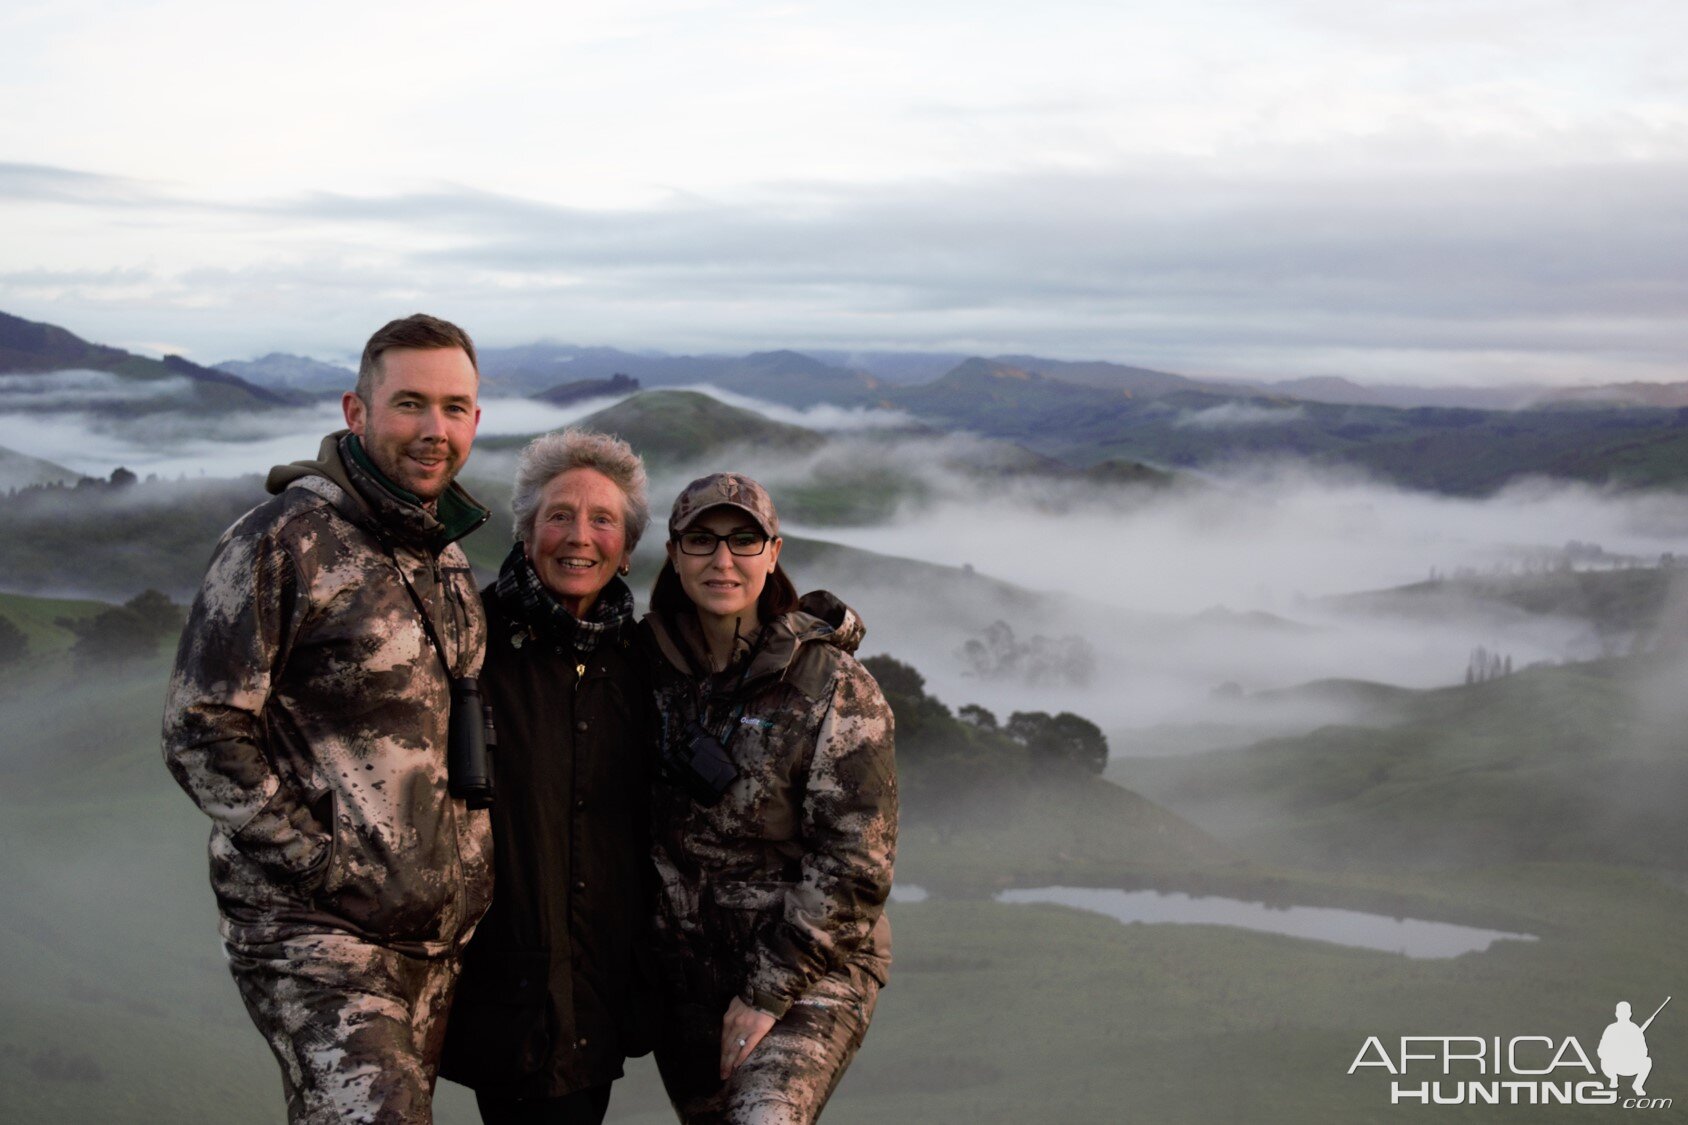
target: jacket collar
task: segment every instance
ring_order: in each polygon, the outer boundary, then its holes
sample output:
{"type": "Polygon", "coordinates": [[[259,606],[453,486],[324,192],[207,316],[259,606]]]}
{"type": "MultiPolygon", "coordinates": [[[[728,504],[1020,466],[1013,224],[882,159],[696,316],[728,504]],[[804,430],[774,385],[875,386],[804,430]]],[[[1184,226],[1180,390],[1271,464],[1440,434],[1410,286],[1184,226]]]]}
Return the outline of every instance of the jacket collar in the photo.
{"type": "Polygon", "coordinates": [[[347,429],[325,436],[316,459],[272,467],[266,481],[267,490],[276,495],[292,484],[318,478],[336,485],[335,494],[321,490],[346,518],[379,536],[436,553],[484,524],[491,514],[454,481],[431,511],[419,498],[389,481],[370,460],[360,440],[347,429]]]}
{"type": "Polygon", "coordinates": [[[828,591],[815,591],[803,596],[798,610],[779,616],[762,628],[746,666],[739,662],[722,671],[708,672],[707,647],[696,614],[690,611],[670,620],[652,612],[644,618],[662,658],[679,672],[691,677],[707,680],[710,691],[733,695],[738,690],[751,691],[786,676],[804,645],[818,642],[832,645],[847,653],[855,651],[866,631],[857,614],[828,591]]]}

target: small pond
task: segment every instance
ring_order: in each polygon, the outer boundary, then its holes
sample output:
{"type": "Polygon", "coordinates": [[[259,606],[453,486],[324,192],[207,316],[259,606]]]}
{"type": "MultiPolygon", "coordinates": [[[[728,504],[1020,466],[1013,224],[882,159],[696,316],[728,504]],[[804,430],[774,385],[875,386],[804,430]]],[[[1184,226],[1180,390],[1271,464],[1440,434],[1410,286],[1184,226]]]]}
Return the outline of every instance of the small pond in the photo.
{"type": "MultiPolygon", "coordinates": [[[[1274,907],[1261,903],[1212,896],[1194,897],[1184,893],[1056,886],[1002,891],[995,896],[996,901],[1009,904],[1048,903],[1100,913],[1124,923],[1171,923],[1224,925],[1401,954],[1411,958],[1447,958],[1484,950],[1499,940],[1534,941],[1535,936],[1408,918],[1404,919],[1335,908],[1302,906],[1274,907]]],[[[926,894],[918,887],[906,887],[893,894],[893,900],[920,901],[926,894]]]]}

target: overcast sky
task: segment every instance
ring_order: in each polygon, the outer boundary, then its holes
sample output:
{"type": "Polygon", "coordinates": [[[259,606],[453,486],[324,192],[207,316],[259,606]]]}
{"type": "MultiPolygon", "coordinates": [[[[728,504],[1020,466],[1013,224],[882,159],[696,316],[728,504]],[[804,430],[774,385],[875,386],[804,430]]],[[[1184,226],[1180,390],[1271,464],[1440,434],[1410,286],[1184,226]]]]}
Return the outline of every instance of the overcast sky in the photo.
{"type": "Polygon", "coordinates": [[[486,345],[550,339],[677,351],[804,347],[895,348],[1100,358],[1191,373],[1289,378],[1315,373],[1428,383],[1688,379],[1688,67],[1688,6],[1677,0],[1259,0],[765,3],[688,0],[460,4],[303,0],[278,9],[203,0],[11,0],[0,9],[0,309],[138,350],[176,350],[206,363],[282,350],[343,359],[384,319],[423,308],[459,320],[486,345]]]}

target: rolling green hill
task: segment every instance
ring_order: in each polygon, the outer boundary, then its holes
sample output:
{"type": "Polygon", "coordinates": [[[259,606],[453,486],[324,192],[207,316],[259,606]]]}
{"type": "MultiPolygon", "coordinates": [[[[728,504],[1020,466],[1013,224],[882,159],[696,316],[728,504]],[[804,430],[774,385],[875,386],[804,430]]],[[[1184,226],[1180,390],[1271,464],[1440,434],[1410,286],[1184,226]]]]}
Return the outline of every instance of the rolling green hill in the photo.
{"type": "Polygon", "coordinates": [[[1599,635],[1615,645],[1628,640],[1624,648],[1646,649],[1678,643],[1688,616],[1688,569],[1679,569],[1671,559],[1667,565],[1617,567],[1610,569],[1573,569],[1569,566],[1535,572],[1457,575],[1387,590],[1324,598],[1325,603],[1345,612],[1371,612],[1426,619],[1454,619],[1480,604],[1500,606],[1525,614],[1576,618],[1588,622],[1599,635]]]}
{"type": "MultiPolygon", "coordinates": [[[[654,467],[693,461],[723,450],[747,445],[778,452],[809,453],[825,445],[825,437],[811,430],[775,421],[696,392],[661,390],[643,392],[578,421],[577,427],[614,434],[628,441],[654,467]]],[[[533,435],[483,438],[476,447],[491,450],[520,449],[533,435]]]]}
{"type": "MultiPolygon", "coordinates": [[[[641,454],[655,477],[672,476],[677,469],[700,473],[773,464],[780,467],[779,478],[766,478],[785,519],[830,525],[857,524],[887,517],[903,499],[923,494],[922,482],[867,458],[840,455],[786,472],[786,465],[829,449],[829,438],[815,431],[771,419],[693,391],[658,390],[642,392],[579,421],[576,425],[623,437],[641,454]]],[[[524,436],[483,439],[476,447],[494,451],[521,448],[531,437],[524,436]]],[[[669,496],[654,499],[660,513],[669,496]]]]}
{"type": "Polygon", "coordinates": [[[1303,736],[1265,740],[1245,749],[1116,764],[1109,775],[1182,813],[1228,843],[1255,855],[1311,866],[1444,866],[1470,862],[1581,861],[1688,870],[1688,822],[1680,813],[1688,799],[1688,741],[1681,733],[1688,710],[1678,686],[1686,654],[1680,650],[1583,664],[1534,668],[1489,682],[1421,692],[1395,703],[1401,719],[1385,727],[1326,726],[1303,736]]]}

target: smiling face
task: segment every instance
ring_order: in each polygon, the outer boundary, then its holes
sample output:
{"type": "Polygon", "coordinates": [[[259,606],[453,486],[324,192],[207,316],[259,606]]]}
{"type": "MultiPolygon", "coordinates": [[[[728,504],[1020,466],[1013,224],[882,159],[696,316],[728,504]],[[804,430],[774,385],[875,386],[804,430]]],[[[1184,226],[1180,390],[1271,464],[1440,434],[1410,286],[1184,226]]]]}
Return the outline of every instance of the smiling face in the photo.
{"type": "MultiPolygon", "coordinates": [[[[704,557],[682,553],[673,541],[668,542],[667,550],[684,590],[707,625],[710,619],[721,622],[737,619],[743,627],[750,627],[760,623],[756,611],[756,602],[778,560],[782,541],[776,538],[767,543],[760,555],[738,556],[731,554],[726,542],[717,542],[713,553],[704,557]]],[[[706,531],[719,535],[747,532],[762,536],[762,528],[746,513],[735,508],[717,507],[706,512],[691,522],[686,529],[706,531]]]]}
{"type": "Polygon", "coordinates": [[[478,377],[473,363],[461,348],[403,349],[385,351],[369,404],[352,392],[343,397],[343,409],[348,426],[360,439],[372,462],[392,483],[430,504],[442,496],[468,457],[480,415],[477,399],[478,377]]]}
{"type": "Polygon", "coordinates": [[[533,525],[526,538],[528,558],[543,585],[577,618],[584,617],[618,569],[629,563],[631,553],[626,544],[625,497],[618,486],[598,470],[583,467],[568,470],[551,479],[542,490],[533,525]]]}

